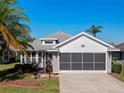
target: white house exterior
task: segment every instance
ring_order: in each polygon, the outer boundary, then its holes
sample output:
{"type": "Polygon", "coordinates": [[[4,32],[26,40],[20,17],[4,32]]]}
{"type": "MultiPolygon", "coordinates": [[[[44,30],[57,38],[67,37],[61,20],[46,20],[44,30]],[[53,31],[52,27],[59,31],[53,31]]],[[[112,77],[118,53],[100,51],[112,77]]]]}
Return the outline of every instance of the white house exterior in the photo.
{"type": "Polygon", "coordinates": [[[29,55],[31,56],[26,57],[26,55],[22,55],[20,56],[22,64],[35,62],[39,64],[39,67],[45,68],[47,58],[51,59],[51,60],[53,67],[53,71],[54,73],[65,72],[100,72],[111,73],[111,67],[112,55],[112,51],[119,51],[119,49],[118,49],[113,46],[106,43],[83,32],[80,33],[74,36],[71,36],[66,34],[62,32],[57,32],[59,33],[56,33],[47,37],[41,38],[38,40],[41,43],[36,43],[37,41],[33,41],[35,42],[31,44],[34,48],[34,50],[30,50],[29,48],[29,55]]]}

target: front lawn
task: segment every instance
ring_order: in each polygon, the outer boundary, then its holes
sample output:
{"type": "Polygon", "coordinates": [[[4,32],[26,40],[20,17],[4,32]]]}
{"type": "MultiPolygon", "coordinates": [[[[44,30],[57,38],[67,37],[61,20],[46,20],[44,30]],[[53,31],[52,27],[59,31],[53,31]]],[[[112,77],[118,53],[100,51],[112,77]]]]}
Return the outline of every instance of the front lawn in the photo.
{"type": "MultiPolygon", "coordinates": [[[[41,87],[35,88],[25,88],[21,87],[9,86],[4,86],[0,87],[0,93],[59,93],[59,86],[58,88],[59,84],[58,80],[59,82],[58,78],[50,78],[52,79],[44,78],[40,78],[42,79],[37,79],[37,81],[41,82],[43,85],[41,87]]],[[[33,78],[32,80],[34,80],[33,78]]]]}
{"type": "Polygon", "coordinates": [[[112,73],[109,75],[111,75],[117,79],[124,82],[124,66],[118,62],[117,61],[113,61],[112,68],[112,73]]]}
{"type": "Polygon", "coordinates": [[[12,68],[17,64],[19,64],[18,61],[17,63],[7,64],[0,64],[0,71],[12,68]]]}
{"type": "Polygon", "coordinates": [[[35,80],[32,76],[31,78],[31,75],[27,74],[21,76],[16,73],[18,72],[13,73],[9,73],[7,70],[7,69],[12,68],[13,68],[15,64],[18,64],[16,63],[12,64],[0,65],[0,79],[1,83],[3,81],[15,80],[17,79],[21,80],[25,80],[29,81],[27,80],[37,81],[41,83],[41,86],[40,87],[30,88],[25,87],[13,86],[7,86],[9,85],[4,86],[0,86],[0,93],[59,93],[59,78],[57,77],[52,77],[50,80],[48,77],[44,77],[36,79],[35,80]]]}
{"type": "Polygon", "coordinates": [[[112,73],[111,75],[119,80],[124,82],[124,75],[116,73],[112,73]]]}

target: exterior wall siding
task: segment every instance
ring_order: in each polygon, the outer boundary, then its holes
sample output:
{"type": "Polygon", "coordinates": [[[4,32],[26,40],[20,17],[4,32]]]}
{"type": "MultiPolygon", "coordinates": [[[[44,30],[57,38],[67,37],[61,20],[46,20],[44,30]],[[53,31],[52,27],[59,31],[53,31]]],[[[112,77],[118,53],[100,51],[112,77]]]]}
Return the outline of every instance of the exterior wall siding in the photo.
{"type": "Polygon", "coordinates": [[[82,36],[74,40],[63,46],[59,48],[61,53],[64,52],[73,52],[71,53],[78,52],[107,52],[107,47],[104,46],[92,40],[85,36],[82,36]]]}

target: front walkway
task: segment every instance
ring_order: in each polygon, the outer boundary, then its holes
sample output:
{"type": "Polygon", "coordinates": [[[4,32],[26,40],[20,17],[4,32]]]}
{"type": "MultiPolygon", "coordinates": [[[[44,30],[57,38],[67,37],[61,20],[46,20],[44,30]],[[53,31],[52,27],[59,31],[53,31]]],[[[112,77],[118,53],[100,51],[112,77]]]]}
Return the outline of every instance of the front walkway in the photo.
{"type": "Polygon", "coordinates": [[[103,74],[97,73],[98,74],[94,73],[82,73],[78,74],[80,73],[76,74],[72,73],[71,74],[67,73],[61,73],[60,76],[60,93],[124,93],[124,83],[118,80],[107,74],[104,74],[102,73],[103,74]]]}

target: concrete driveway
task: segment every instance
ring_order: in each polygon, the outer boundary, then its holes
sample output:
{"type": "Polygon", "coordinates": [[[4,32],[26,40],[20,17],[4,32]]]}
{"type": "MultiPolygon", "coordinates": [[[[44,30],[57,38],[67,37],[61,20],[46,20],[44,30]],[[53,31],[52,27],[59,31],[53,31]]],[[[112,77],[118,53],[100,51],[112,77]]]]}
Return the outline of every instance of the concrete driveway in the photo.
{"type": "Polygon", "coordinates": [[[118,80],[107,74],[93,73],[87,73],[89,74],[83,73],[78,74],[70,73],[72,74],[66,73],[61,73],[60,76],[60,93],[124,93],[124,83],[118,80]]]}

